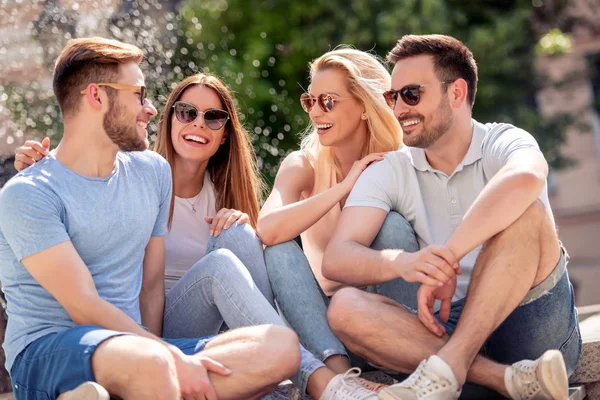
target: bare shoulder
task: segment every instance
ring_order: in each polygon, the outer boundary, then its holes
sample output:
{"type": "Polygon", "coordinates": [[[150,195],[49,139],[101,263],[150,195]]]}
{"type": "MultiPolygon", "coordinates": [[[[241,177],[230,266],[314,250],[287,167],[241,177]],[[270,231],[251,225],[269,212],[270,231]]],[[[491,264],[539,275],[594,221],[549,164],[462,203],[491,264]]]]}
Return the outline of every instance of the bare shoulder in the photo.
{"type": "Polygon", "coordinates": [[[292,168],[298,170],[296,171],[304,170],[312,173],[313,168],[309,160],[302,150],[296,150],[287,155],[281,164],[281,168],[292,168]]]}
{"type": "Polygon", "coordinates": [[[292,187],[297,191],[304,193],[310,193],[314,184],[314,168],[304,153],[300,150],[291,153],[284,159],[280,167],[274,185],[279,186],[292,187]]]}

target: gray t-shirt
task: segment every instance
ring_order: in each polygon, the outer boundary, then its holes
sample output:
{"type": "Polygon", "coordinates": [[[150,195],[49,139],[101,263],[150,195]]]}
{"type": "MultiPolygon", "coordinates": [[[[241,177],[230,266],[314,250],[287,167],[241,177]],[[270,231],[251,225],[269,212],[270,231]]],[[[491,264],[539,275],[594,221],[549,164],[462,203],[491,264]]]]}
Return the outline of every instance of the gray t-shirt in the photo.
{"type": "MultiPolygon", "coordinates": [[[[344,207],[364,206],[396,211],[405,217],[414,228],[421,248],[433,244],[444,244],[449,238],[475,200],[488,182],[502,167],[515,152],[521,149],[532,149],[540,151],[537,143],[533,137],[525,131],[508,124],[496,123],[481,124],[473,119],[473,134],[471,143],[467,153],[452,175],[448,176],[443,172],[432,168],[427,160],[423,149],[406,147],[385,156],[384,160],[368,167],[358,179],[344,207]]],[[[460,263],[463,273],[458,278],[454,301],[465,297],[473,267],[482,246],[479,246],[464,257],[460,263]]],[[[551,214],[546,185],[539,197],[551,214]]]]}
{"type": "MultiPolygon", "coordinates": [[[[33,166],[21,172],[7,183],[0,193],[0,278],[7,302],[8,325],[3,346],[6,354],[6,367],[9,372],[17,355],[30,343],[43,336],[76,326],[62,306],[29,273],[20,261],[24,258],[64,242],[70,240],[89,270],[100,296],[122,310],[137,323],[141,323],[139,300],[144,252],[151,236],[162,236],[166,233],[172,186],[169,164],[155,152],[140,152],[118,153],[113,172],[106,178],[90,178],[79,175],[66,167],[51,154],[33,166]]],[[[65,285],[76,285],[78,282],[64,282],[65,285]]]]}

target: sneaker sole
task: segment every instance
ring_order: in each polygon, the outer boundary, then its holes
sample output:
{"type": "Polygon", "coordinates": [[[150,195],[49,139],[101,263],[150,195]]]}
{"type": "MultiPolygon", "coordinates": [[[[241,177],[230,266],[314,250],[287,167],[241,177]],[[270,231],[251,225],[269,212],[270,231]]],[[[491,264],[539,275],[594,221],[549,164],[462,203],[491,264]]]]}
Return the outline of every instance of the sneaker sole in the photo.
{"type": "Polygon", "coordinates": [[[568,393],[568,377],[565,366],[563,357],[561,352],[557,350],[549,350],[542,355],[540,362],[540,367],[538,370],[538,379],[543,390],[547,393],[551,395],[554,400],[566,400],[569,398],[568,393]]]}
{"type": "Polygon", "coordinates": [[[100,385],[94,382],[86,382],[71,391],[66,392],[58,396],[57,400],[110,400],[110,396],[106,389],[100,385]]]}

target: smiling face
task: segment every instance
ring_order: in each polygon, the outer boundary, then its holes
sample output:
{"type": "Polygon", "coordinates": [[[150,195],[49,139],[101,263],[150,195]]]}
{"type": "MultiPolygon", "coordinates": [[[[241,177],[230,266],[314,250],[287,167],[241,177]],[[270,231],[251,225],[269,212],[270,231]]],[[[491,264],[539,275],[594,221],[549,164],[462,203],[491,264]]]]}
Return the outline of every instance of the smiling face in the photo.
{"type": "Polygon", "coordinates": [[[408,85],[429,85],[420,89],[420,102],[414,106],[408,106],[399,95],[394,109],[394,113],[401,125],[404,133],[403,138],[404,143],[409,146],[423,148],[428,148],[434,145],[439,138],[453,126],[454,116],[447,93],[447,85],[439,83],[440,79],[435,73],[431,55],[421,55],[399,60],[392,71],[392,89],[398,90],[408,85]]]}
{"type": "MultiPolygon", "coordinates": [[[[147,99],[142,106],[140,99],[140,92],[133,89],[117,90],[111,97],[110,106],[103,119],[103,126],[106,133],[113,143],[117,145],[121,151],[138,151],[145,150],[149,147],[148,138],[147,125],[150,119],[156,115],[157,111],[147,99]]],[[[138,86],[145,86],[143,74],[138,65],[134,63],[129,63],[121,66],[118,83],[128,84],[138,86]]],[[[115,89],[107,88],[107,92],[115,89]]]]}
{"type": "MultiPolygon", "coordinates": [[[[203,115],[199,115],[195,120],[189,123],[182,123],[176,118],[175,113],[171,110],[171,138],[176,159],[187,161],[206,162],[214,155],[227,138],[226,124],[218,130],[211,130],[206,125],[203,115]]],[[[188,87],[178,100],[195,106],[200,113],[210,109],[216,109],[223,110],[224,107],[219,97],[215,91],[205,86],[198,85],[188,87]]]]}
{"type": "Polygon", "coordinates": [[[347,88],[347,78],[345,72],[335,68],[330,68],[316,72],[312,78],[310,89],[310,95],[317,97],[323,94],[329,94],[333,100],[334,104],[330,111],[325,113],[317,103],[309,113],[309,117],[317,129],[321,146],[332,146],[344,143],[349,140],[364,139],[360,136],[366,137],[367,131],[366,121],[361,118],[364,111],[362,104],[355,98],[351,94],[347,88]]]}

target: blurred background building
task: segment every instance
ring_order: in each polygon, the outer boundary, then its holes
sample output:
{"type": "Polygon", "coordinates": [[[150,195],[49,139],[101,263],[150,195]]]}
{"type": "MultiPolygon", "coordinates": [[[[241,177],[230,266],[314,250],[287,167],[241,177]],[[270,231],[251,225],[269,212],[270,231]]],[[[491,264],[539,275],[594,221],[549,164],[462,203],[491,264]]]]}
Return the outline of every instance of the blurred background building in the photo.
{"type": "Polygon", "coordinates": [[[69,38],[97,35],[115,38],[136,44],[145,50],[148,59],[143,66],[151,93],[159,110],[172,84],[197,71],[216,72],[235,90],[245,124],[252,133],[262,172],[271,182],[281,157],[298,145],[299,135],[308,122],[297,101],[303,87],[307,87],[307,62],[339,44],[350,44],[362,50],[371,50],[383,56],[404,33],[445,33],[460,38],[472,49],[480,69],[480,81],[474,113],[478,120],[511,122],[526,129],[536,136],[552,167],[550,179],[551,199],[561,237],[571,257],[569,269],[576,291],[577,305],[600,304],[600,169],[600,3],[596,0],[505,0],[473,2],[459,0],[383,1],[330,1],[325,4],[260,0],[134,1],[120,0],[48,1],[0,0],[0,187],[13,173],[13,150],[28,138],[52,137],[54,146],[60,138],[60,116],[51,91],[51,68],[53,60],[69,38]]]}

